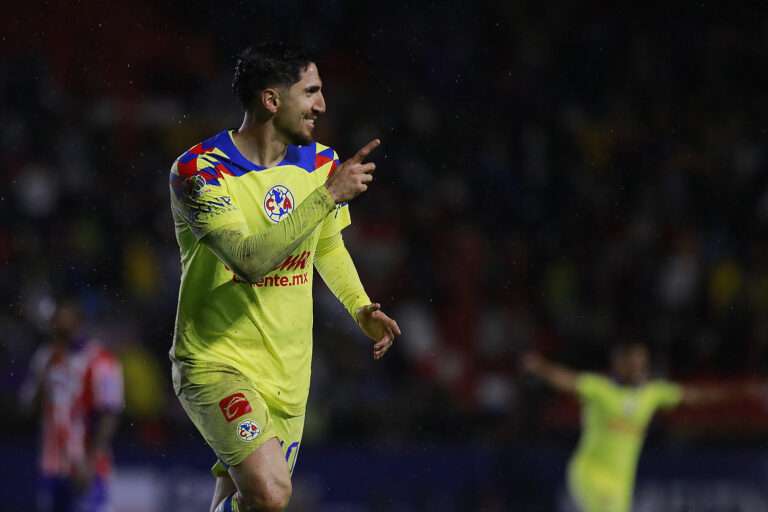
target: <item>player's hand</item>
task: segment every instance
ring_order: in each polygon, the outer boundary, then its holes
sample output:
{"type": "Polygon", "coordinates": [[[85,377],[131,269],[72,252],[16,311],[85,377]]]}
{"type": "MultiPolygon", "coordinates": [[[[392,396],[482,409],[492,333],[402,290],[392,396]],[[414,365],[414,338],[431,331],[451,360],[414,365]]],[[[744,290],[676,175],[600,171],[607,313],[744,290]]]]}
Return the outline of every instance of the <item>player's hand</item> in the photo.
{"type": "Polygon", "coordinates": [[[365,334],[375,342],[373,348],[373,357],[377,360],[384,356],[384,355],[393,344],[395,337],[401,335],[401,331],[396,321],[385,314],[381,309],[381,304],[375,303],[359,308],[356,313],[356,318],[359,325],[365,334]]]}
{"type": "Polygon", "coordinates": [[[363,163],[370,153],[382,143],[379,139],[373,139],[362,148],[353,156],[338,166],[335,170],[329,177],[325,185],[331,195],[336,203],[340,203],[351,200],[360,194],[366,191],[369,185],[373,180],[373,173],[376,167],[375,163],[371,162],[367,163],[363,163]]]}
{"type": "Polygon", "coordinates": [[[79,494],[85,493],[89,489],[94,477],[93,469],[90,464],[86,462],[83,462],[74,466],[73,470],[72,479],[76,492],[79,494]]]}

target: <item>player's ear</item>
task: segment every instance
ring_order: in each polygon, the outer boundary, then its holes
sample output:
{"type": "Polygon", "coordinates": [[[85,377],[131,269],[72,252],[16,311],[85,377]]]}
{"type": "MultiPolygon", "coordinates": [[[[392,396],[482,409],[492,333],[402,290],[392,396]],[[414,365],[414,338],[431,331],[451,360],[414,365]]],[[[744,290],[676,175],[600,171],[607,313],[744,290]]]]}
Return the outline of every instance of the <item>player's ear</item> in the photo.
{"type": "Polygon", "coordinates": [[[266,88],[261,93],[261,102],[263,107],[272,114],[276,113],[279,107],[280,103],[280,95],[278,90],[274,88],[266,88]]]}

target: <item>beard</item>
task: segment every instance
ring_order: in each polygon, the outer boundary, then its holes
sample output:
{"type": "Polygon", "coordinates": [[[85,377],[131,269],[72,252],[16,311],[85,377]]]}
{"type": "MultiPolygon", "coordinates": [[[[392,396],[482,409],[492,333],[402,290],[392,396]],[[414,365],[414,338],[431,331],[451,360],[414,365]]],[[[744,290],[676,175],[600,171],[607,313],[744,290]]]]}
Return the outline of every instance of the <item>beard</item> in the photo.
{"type": "Polygon", "coordinates": [[[299,131],[289,133],[285,135],[291,145],[306,145],[311,143],[314,141],[312,136],[299,131]]]}
{"type": "Polygon", "coordinates": [[[286,123],[279,123],[274,124],[288,144],[293,145],[306,145],[312,143],[314,140],[311,133],[307,134],[302,128],[306,118],[302,117],[299,122],[299,126],[291,126],[286,123]]]}

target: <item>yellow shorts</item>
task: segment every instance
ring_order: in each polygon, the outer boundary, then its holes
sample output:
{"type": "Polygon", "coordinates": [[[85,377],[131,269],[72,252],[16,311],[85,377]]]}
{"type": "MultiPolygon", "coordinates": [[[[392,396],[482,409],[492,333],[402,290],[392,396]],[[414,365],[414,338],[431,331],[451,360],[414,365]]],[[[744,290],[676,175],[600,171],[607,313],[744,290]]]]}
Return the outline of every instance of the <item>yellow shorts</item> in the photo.
{"type": "Polygon", "coordinates": [[[174,388],[182,406],[194,425],[219,459],[212,469],[214,476],[226,475],[228,466],[237,465],[273,436],[279,440],[291,474],[296,464],[304,426],[304,416],[288,416],[269,406],[251,381],[232,368],[220,368],[190,371],[180,369],[177,365],[173,365],[174,388]]]}
{"type": "Polygon", "coordinates": [[[595,468],[582,461],[574,460],[568,466],[568,483],[569,491],[581,512],[629,512],[631,508],[632,489],[625,484],[622,480],[615,475],[600,468],[595,468]]]}

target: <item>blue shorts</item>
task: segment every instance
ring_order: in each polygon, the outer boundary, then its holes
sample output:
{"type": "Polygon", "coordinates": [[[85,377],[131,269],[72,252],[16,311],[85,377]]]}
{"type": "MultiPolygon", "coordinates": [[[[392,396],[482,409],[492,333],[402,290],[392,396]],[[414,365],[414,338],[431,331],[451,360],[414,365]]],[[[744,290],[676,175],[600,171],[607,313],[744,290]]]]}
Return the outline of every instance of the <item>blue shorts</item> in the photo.
{"type": "Polygon", "coordinates": [[[83,493],[78,493],[71,479],[63,477],[41,477],[37,500],[38,512],[109,512],[108,486],[106,480],[100,477],[95,477],[87,490],[83,493]]]}

